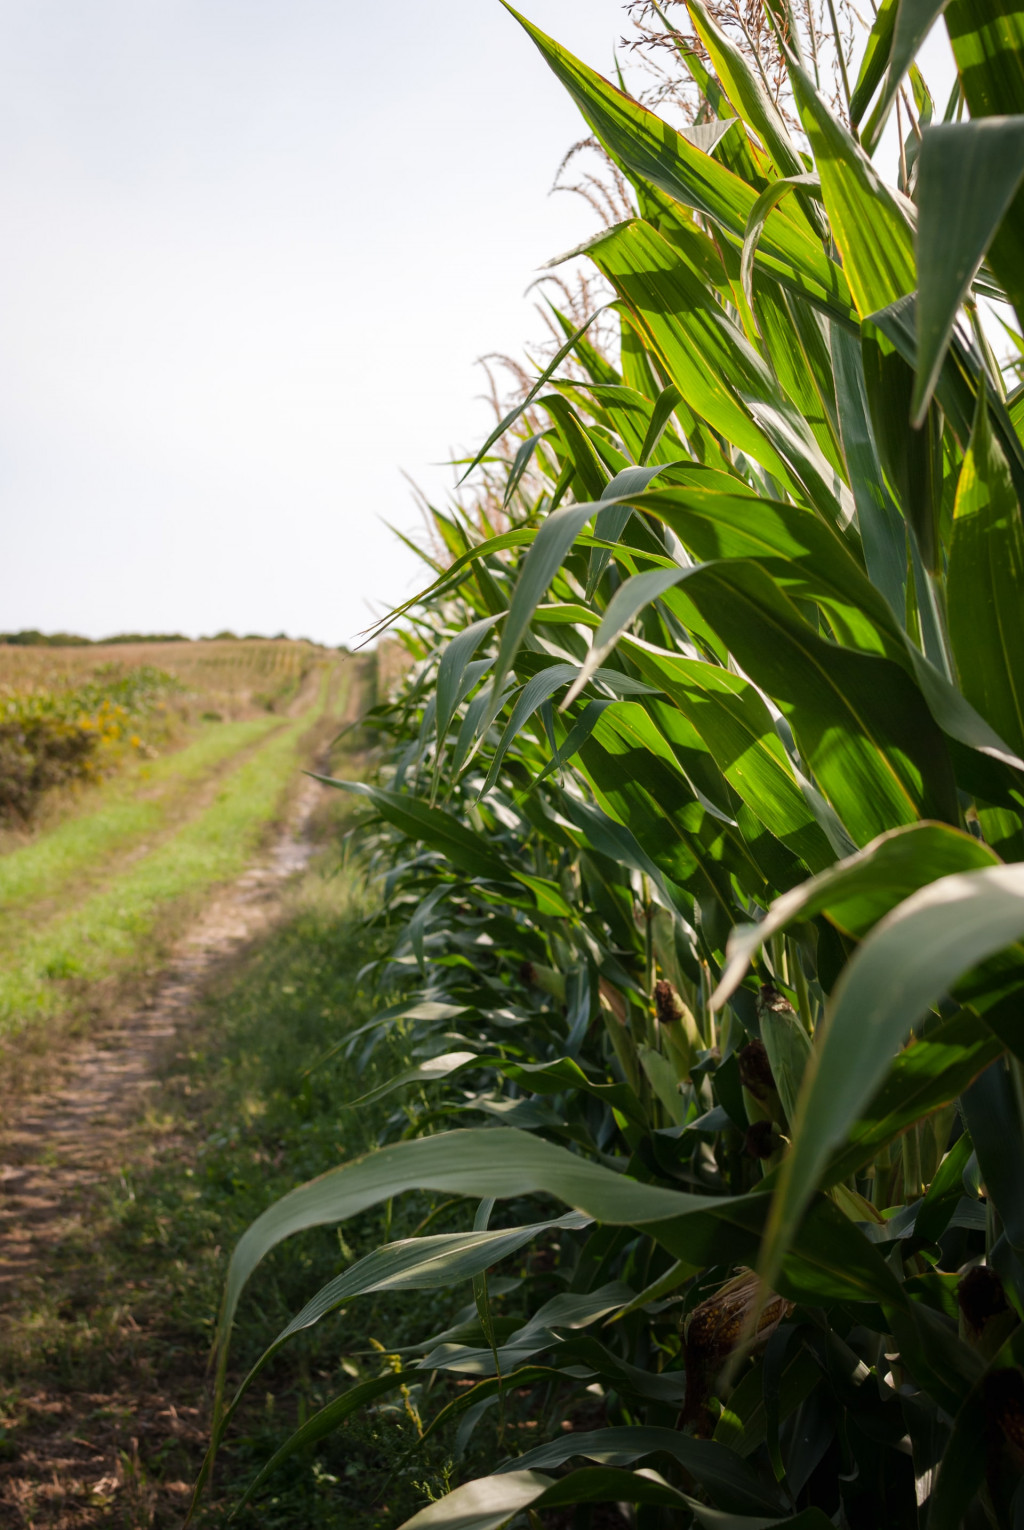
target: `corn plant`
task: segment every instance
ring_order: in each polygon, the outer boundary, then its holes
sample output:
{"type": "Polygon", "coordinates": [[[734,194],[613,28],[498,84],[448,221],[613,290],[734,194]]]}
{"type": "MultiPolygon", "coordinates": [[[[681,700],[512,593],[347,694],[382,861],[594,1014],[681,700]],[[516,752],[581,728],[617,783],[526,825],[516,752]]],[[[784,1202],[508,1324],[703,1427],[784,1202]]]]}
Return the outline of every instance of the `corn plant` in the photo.
{"type": "MultiPolygon", "coordinates": [[[[375,782],[339,784],[368,800],[367,842],[386,876],[392,953],[380,980],[400,997],[345,1045],[358,1050],[397,1030],[414,1061],[390,1086],[401,1103],[379,1151],[298,1188],[266,1211],[234,1250],[220,1323],[220,1387],[235,1306],[261,1259],[282,1239],[417,1189],[472,1200],[472,1226],[391,1243],[337,1275],[270,1344],[265,1357],[342,1306],[355,1332],[360,1292],[451,1287],[451,1323],[308,1419],[261,1474],[393,1391],[414,1388],[425,1432],[455,1426],[458,1450],[486,1418],[500,1418],[493,1468],[425,1507],[408,1525],[486,1527],[572,1505],[580,1526],[605,1501],[645,1526],[1011,1526],[1024,1515],[1024,1074],[1024,391],[1008,392],[979,311],[990,301],[1024,311],[1024,22],[1004,0],[949,0],[943,13],[960,78],[942,122],[913,59],[941,5],[883,0],[843,112],[820,95],[786,0],[765,0],[792,114],[700,0],[686,0],[701,48],[681,54],[702,102],[698,126],[678,131],[519,19],[635,195],[636,215],[598,234],[584,252],[607,284],[622,342],[614,363],[566,319],[566,343],[479,454],[506,453],[502,497],[436,515],[436,578],[402,613],[412,664],[400,695],[374,714],[391,747],[375,782]],[[871,159],[894,102],[911,111],[895,188],[871,159]]],[[[221,1396],[215,1445],[235,1406],[221,1396]]]]}

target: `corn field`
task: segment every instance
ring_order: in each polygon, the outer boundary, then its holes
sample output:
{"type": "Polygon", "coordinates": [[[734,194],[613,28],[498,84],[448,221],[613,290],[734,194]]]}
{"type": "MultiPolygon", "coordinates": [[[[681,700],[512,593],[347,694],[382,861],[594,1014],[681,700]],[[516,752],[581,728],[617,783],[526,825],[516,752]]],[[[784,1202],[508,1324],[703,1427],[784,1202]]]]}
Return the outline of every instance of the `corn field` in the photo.
{"type": "Polygon", "coordinates": [[[995,359],[986,305],[1024,322],[1024,17],[1002,0],[881,0],[857,78],[843,75],[838,106],[816,82],[804,24],[784,0],[765,0],[761,20],[779,76],[698,0],[686,0],[696,43],[680,43],[675,63],[700,106],[691,127],[674,128],[513,12],[630,191],[635,213],[597,234],[584,251],[609,294],[599,316],[558,316],[565,343],[480,450],[484,486],[459,509],[436,512],[433,582],[399,613],[412,668],[370,719],[389,741],[375,780],[334,783],[365,799],[368,854],[385,881],[390,954],[378,977],[395,1000],[345,1045],[358,1055],[400,1032],[415,1061],[390,1084],[398,1104],[378,1152],[327,1171],[267,1209],[234,1250],[219,1324],[219,1405],[210,1460],[232,1416],[224,1381],[234,1311],[265,1254],[302,1228],[337,1223],[413,1189],[471,1200],[472,1227],[392,1242],[341,1272],[275,1337],[263,1357],[340,1309],[357,1332],[361,1292],[450,1289],[450,1321],[305,1421],[258,1477],[389,1393],[413,1398],[424,1435],[456,1425],[460,1450],[485,1418],[502,1420],[492,1465],[406,1521],[418,1530],[623,1522],[720,1530],[1008,1526],[1024,1524],[1024,551],[1024,393],[995,359]],[[940,11],[959,70],[951,102],[934,105],[914,58],[940,11]],[[899,186],[886,185],[871,156],[894,109],[901,121],[899,186]]]}

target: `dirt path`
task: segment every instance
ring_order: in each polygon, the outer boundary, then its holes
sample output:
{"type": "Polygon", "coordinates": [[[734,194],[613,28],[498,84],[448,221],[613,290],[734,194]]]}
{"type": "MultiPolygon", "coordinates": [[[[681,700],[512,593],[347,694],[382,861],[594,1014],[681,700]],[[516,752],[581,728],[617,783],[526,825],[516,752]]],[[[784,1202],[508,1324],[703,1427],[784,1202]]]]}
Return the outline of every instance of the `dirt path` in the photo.
{"type": "Polygon", "coordinates": [[[5,1126],[0,1137],[0,1311],[44,1263],[56,1255],[72,1224],[88,1214],[88,1190],[129,1157],[150,1092],[159,1080],[161,1062],[216,967],[234,956],[272,921],[279,907],[282,885],[305,868],[314,849],[307,830],[322,786],[305,778],[283,828],[260,861],[214,898],[182,941],[149,1002],[104,1034],[79,1048],[69,1078],[51,1094],[38,1096],[5,1126]]]}
{"type": "MultiPolygon", "coordinates": [[[[293,910],[292,890],[324,843],[323,787],[303,776],[292,791],[279,828],[247,871],[218,890],[176,945],[147,990],[139,991],[86,1040],[75,1040],[54,1060],[52,1085],[28,1096],[7,1093],[6,1120],[0,1121],[0,1370],[0,1526],[21,1530],[147,1530],[180,1525],[205,1442],[207,1342],[175,1308],[172,1315],[151,1292],[177,1298],[177,1261],[157,1244],[142,1243],[130,1258],[116,1242],[117,1206],[129,1204],[151,1170],[189,1185],[196,1153],[188,1105],[190,1048],[203,1047],[210,987],[233,979],[293,910]]],[[[345,681],[340,715],[333,705],[308,738],[308,746],[319,759],[330,735],[357,716],[364,702],[365,675],[359,670],[345,681]]]]}

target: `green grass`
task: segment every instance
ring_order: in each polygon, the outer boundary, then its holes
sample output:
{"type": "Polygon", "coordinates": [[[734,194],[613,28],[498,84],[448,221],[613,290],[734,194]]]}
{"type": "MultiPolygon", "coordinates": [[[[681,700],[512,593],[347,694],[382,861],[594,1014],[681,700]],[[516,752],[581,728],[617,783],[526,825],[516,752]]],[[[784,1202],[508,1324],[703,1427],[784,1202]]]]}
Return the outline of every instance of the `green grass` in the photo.
{"type": "Polygon", "coordinates": [[[70,881],[103,873],[102,859],[115,850],[125,851],[162,830],[193,788],[234,755],[265,737],[270,731],[281,726],[280,718],[265,716],[232,723],[204,725],[202,734],[184,748],[148,762],[104,785],[90,810],[81,812],[40,833],[33,841],[0,857],[0,907],[5,919],[29,917],[32,904],[61,893],[70,881]]]}
{"type": "MultiPolygon", "coordinates": [[[[0,1418],[15,1453],[38,1436],[40,1398],[68,1404],[75,1434],[101,1449],[115,1438],[127,1457],[132,1435],[142,1440],[133,1471],[156,1502],[154,1525],[180,1525],[184,1483],[192,1481],[202,1458],[202,1443],[139,1434],[157,1396],[188,1418],[190,1406],[205,1407],[205,1366],[228,1252],[248,1221],[291,1183],[375,1146],[395,1100],[357,1111],[343,1103],[407,1062],[398,1039],[362,1078],[341,1054],[308,1071],[346,1031],[372,1015],[371,1001],[356,973],[375,952],[361,921],[365,895],[357,873],[311,874],[289,895],[289,915],[255,955],[215,988],[141,1131],[142,1148],[130,1163],[114,1164],[94,1206],[62,1243],[60,1257],[8,1319],[0,1353],[0,1418]],[[163,1153],[147,1165],[147,1144],[164,1144],[163,1153]]],[[[292,1459],[236,1523],[271,1530],[315,1523],[319,1530],[377,1530],[445,1489],[451,1441],[421,1445],[414,1420],[400,1403],[352,1422],[314,1452],[292,1459]]],[[[365,1354],[367,1333],[391,1351],[439,1316],[448,1292],[365,1297],[354,1322],[337,1313],[267,1369],[219,1461],[215,1491],[199,1513],[200,1526],[220,1526],[284,1432],[358,1377],[378,1373],[380,1354],[365,1354]]],[[[261,1352],[268,1332],[288,1320],[310,1290],[377,1245],[385,1234],[386,1214],[377,1209],[338,1232],[326,1228],[291,1242],[264,1262],[239,1315],[232,1369],[240,1376],[261,1352]]],[[[409,1236],[432,1205],[426,1197],[408,1197],[396,1211],[389,1236],[409,1236]]]]}
{"type": "Polygon", "coordinates": [[[224,777],[213,802],[158,846],[69,910],[34,928],[29,926],[8,950],[5,973],[0,978],[0,1036],[17,1032],[27,1025],[65,1012],[82,1002],[83,990],[101,980],[122,979],[139,968],[153,965],[155,935],[171,909],[181,915],[215,884],[239,874],[250,860],[280,807],[282,795],[302,764],[302,742],[313,722],[323,714],[329,686],[325,675],[314,710],[288,725],[279,724],[254,753],[224,777]]]}

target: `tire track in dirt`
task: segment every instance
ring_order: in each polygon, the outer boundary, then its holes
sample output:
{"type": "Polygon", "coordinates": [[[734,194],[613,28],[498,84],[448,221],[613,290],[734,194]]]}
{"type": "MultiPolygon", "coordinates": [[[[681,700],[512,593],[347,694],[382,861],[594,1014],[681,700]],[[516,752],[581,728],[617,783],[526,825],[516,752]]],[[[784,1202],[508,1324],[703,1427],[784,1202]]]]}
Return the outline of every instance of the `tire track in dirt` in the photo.
{"type": "Polygon", "coordinates": [[[283,885],[307,867],[314,846],[307,830],[321,787],[316,781],[304,779],[283,829],[258,862],[212,900],[181,942],[150,1000],[101,1037],[80,1047],[71,1079],[52,1092],[38,1096],[4,1128],[0,1142],[0,1309],[59,1247],[70,1219],[85,1214],[89,1189],[110,1174],[111,1166],[125,1162],[150,1092],[159,1081],[160,1063],[216,967],[234,957],[266,928],[278,912],[283,885]]]}
{"type": "MultiPolygon", "coordinates": [[[[320,783],[303,776],[291,794],[280,829],[246,871],[216,892],[175,948],[148,996],[138,996],[102,1033],[73,1047],[55,1087],[23,1100],[0,1126],[0,1329],[9,1320],[24,1345],[39,1310],[74,1328],[77,1302],[84,1296],[87,1325],[92,1297],[81,1286],[82,1249],[102,1251],[106,1199],[121,1174],[131,1178],[154,1162],[188,1156],[188,1145],[161,1112],[161,1089],[178,1076],[181,1055],[209,985],[253,949],[288,910],[284,889],[302,876],[322,838],[314,816],[323,796],[320,783]]],[[[167,1530],[181,1523],[206,1438],[205,1349],[181,1344],[142,1303],[137,1323],[133,1311],[146,1285],[146,1273],[112,1301],[114,1372],[90,1358],[82,1374],[42,1360],[38,1369],[13,1356],[13,1419],[0,1418],[0,1525],[25,1530],[167,1530]],[[15,1426],[14,1443],[4,1434],[4,1424],[15,1426]]],[[[356,720],[363,703],[368,665],[361,663],[333,679],[326,714],[309,734],[307,758],[327,767],[328,739],[356,720]],[[337,711],[339,686],[344,687],[341,716],[337,711]]]]}

